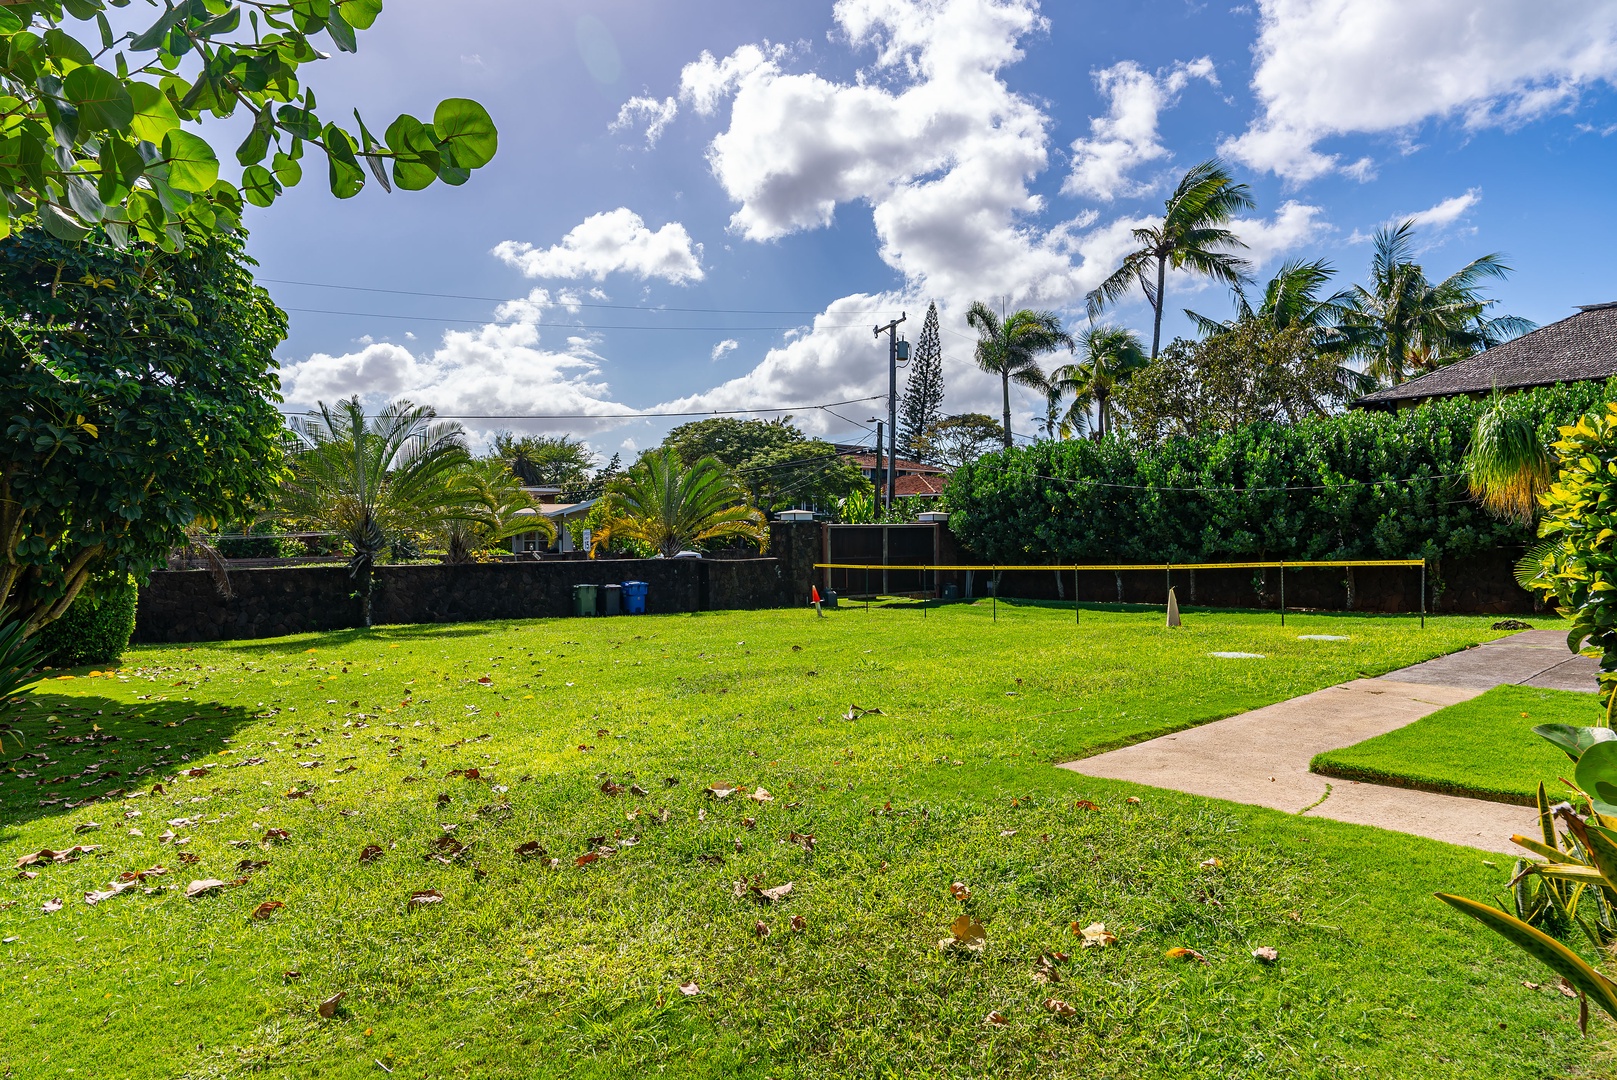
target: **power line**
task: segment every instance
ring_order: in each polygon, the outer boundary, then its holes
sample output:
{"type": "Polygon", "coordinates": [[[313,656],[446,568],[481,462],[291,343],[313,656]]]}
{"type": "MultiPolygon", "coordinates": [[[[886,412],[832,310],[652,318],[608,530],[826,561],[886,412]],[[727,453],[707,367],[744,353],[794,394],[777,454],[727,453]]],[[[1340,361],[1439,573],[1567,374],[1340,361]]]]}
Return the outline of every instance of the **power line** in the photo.
{"type": "MultiPolygon", "coordinates": [[[[667,326],[651,325],[552,323],[546,325],[552,328],[567,330],[633,330],[721,332],[726,333],[777,332],[803,328],[801,324],[795,325],[743,327],[733,326],[667,326]]],[[[403,315],[399,314],[285,307],[285,311],[302,313],[439,323],[455,323],[485,325],[496,320],[488,318],[475,319],[403,315]]],[[[864,324],[833,324],[816,329],[839,329],[860,327],[864,324]]],[[[521,304],[527,301],[507,301],[521,304]]]]}
{"type": "MultiPolygon", "coordinates": [[[[395,295],[469,300],[502,303],[515,302],[532,303],[540,306],[657,312],[742,314],[824,314],[824,309],[740,309],[679,307],[659,305],[628,305],[555,300],[535,301],[509,297],[493,297],[318,283],[260,277],[257,281],[298,286],[395,295]]],[[[884,309],[867,311],[839,311],[838,315],[879,315],[884,309]]]]}
{"type": "MultiPolygon", "coordinates": [[[[820,409],[830,411],[831,407],[885,399],[885,395],[873,395],[868,397],[820,404],[742,409],[677,411],[652,411],[610,414],[599,413],[553,414],[458,414],[434,413],[434,419],[476,420],[625,420],[664,417],[707,416],[802,412],[820,409]]],[[[282,413],[289,418],[313,415],[309,413],[282,413]]],[[[368,414],[370,419],[379,414],[368,414]]]]}

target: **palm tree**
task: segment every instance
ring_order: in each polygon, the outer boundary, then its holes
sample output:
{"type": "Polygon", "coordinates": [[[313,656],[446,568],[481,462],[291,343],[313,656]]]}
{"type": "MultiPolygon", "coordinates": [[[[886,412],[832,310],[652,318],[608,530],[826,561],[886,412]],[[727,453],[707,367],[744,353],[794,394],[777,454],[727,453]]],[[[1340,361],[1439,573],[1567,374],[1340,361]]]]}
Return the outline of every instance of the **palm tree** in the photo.
{"type": "Polygon", "coordinates": [[[733,472],[712,456],[705,456],[687,468],[671,449],[654,449],[614,485],[608,496],[611,504],[608,533],[640,541],[659,550],[664,557],[671,557],[692,545],[719,538],[739,538],[757,543],[761,551],[769,539],[763,514],[747,502],[746,491],[733,472]]]}
{"type": "Polygon", "coordinates": [[[475,521],[475,499],[469,490],[451,483],[455,473],[470,462],[460,425],[436,420],[434,411],[400,400],[368,419],[357,395],[330,408],[321,402],[317,410],[291,423],[298,445],[290,477],[281,489],[281,515],[308,526],[332,529],[353,547],[349,568],[361,601],[363,624],[370,628],[375,564],[389,545],[434,531],[456,517],[475,521]]]}
{"type": "Polygon", "coordinates": [[[1062,327],[1060,317],[1053,312],[1021,309],[1001,319],[985,302],[975,300],[966,313],[967,323],[980,334],[973,356],[982,371],[1001,377],[1003,399],[1003,445],[1008,449],[1012,444],[1011,411],[1009,389],[1012,382],[1043,392],[1047,392],[1048,382],[1037,361],[1040,356],[1064,347],[1070,350],[1074,347],[1074,340],[1062,327]]]}
{"type": "Polygon", "coordinates": [[[1148,363],[1137,335],[1133,331],[1113,325],[1096,325],[1090,327],[1080,336],[1077,349],[1080,359],[1053,372],[1050,380],[1060,393],[1071,393],[1075,398],[1064,421],[1071,429],[1082,431],[1087,424],[1090,407],[1096,410],[1096,434],[1103,440],[1112,429],[1111,400],[1116,387],[1148,363]]]}
{"type": "Polygon", "coordinates": [[[1088,308],[1091,319],[1127,294],[1133,284],[1138,283],[1154,313],[1153,340],[1150,357],[1154,360],[1159,354],[1167,269],[1185,269],[1215,278],[1232,286],[1239,284],[1250,270],[1246,261],[1227,250],[1246,247],[1233,233],[1222,227],[1239,211],[1255,206],[1248,185],[1236,183],[1221,161],[1215,158],[1196,165],[1185,174],[1166,203],[1161,224],[1133,230],[1133,237],[1141,246],[1125,258],[1120,268],[1088,295],[1088,308]]]}
{"type": "Polygon", "coordinates": [[[535,504],[523,489],[523,482],[504,458],[496,457],[467,463],[449,475],[448,481],[458,504],[464,496],[466,514],[446,518],[437,532],[445,547],[445,563],[462,563],[471,561],[475,552],[518,533],[538,532],[549,541],[556,536],[556,526],[551,520],[534,512],[535,504]]]}
{"type": "MultiPolygon", "coordinates": [[[[1185,313],[1204,336],[1211,337],[1234,330],[1239,324],[1255,321],[1276,332],[1302,326],[1312,329],[1314,346],[1321,353],[1349,354],[1349,340],[1340,325],[1349,308],[1350,291],[1342,290],[1324,297],[1320,295],[1336,272],[1325,259],[1311,261],[1291,260],[1284,263],[1266,285],[1259,303],[1255,310],[1242,282],[1233,287],[1236,314],[1234,319],[1215,320],[1187,309],[1185,313]]],[[[1351,399],[1375,389],[1375,380],[1345,363],[1337,366],[1337,378],[1344,398],[1351,399]]]]}
{"type": "Polygon", "coordinates": [[[1487,317],[1486,312],[1495,302],[1480,295],[1486,279],[1503,279],[1511,270],[1499,253],[1489,254],[1476,259],[1434,285],[1414,258],[1413,218],[1394,228],[1383,228],[1375,234],[1369,286],[1354,286],[1345,299],[1341,327],[1349,349],[1366,362],[1366,373],[1380,383],[1394,385],[1532,330],[1535,324],[1516,317],[1487,317]]]}

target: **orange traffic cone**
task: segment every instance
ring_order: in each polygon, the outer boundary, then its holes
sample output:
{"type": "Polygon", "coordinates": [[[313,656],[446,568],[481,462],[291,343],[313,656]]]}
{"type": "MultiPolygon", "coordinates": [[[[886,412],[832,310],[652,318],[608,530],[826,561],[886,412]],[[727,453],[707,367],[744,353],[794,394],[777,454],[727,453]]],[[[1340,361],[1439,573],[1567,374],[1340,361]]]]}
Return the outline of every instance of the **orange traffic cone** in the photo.
{"type": "Polygon", "coordinates": [[[821,607],[821,598],[816,586],[811,586],[811,601],[815,607],[818,616],[824,618],[823,611],[821,607]]]}

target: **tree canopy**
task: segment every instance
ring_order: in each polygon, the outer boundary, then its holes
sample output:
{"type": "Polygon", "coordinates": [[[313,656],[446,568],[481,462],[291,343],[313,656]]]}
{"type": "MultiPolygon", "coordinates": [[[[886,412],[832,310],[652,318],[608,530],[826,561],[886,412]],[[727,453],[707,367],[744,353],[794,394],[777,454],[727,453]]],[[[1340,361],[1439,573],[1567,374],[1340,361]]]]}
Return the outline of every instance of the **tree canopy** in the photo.
{"type": "Polygon", "coordinates": [[[174,254],[138,241],[123,249],[65,242],[31,227],[0,243],[0,395],[5,435],[0,451],[0,598],[35,627],[63,613],[91,574],[144,574],[164,562],[194,521],[239,521],[268,500],[280,474],[282,429],[272,351],[286,335],[286,317],[252,280],[241,234],[217,234],[174,254]]]}
{"type": "Polygon", "coordinates": [[[929,304],[921,333],[914,347],[909,374],[899,408],[900,428],[897,444],[901,455],[916,457],[920,454],[923,433],[942,417],[942,405],[944,396],[941,339],[936,302],[929,304]]]}
{"type": "Polygon", "coordinates": [[[512,473],[525,485],[571,487],[582,485],[590,479],[596,456],[582,441],[566,436],[533,435],[515,436],[509,430],[496,433],[493,442],[493,456],[505,461],[512,473]]]}
{"type": "Polygon", "coordinates": [[[114,36],[106,9],[129,7],[129,0],[38,0],[0,6],[0,86],[7,122],[0,130],[0,234],[36,221],[58,239],[80,239],[96,228],[115,246],[135,240],[177,249],[185,240],[238,226],[243,200],[264,207],[302,178],[304,150],[312,145],[325,155],[329,190],[340,199],[355,196],[372,176],[384,188],[421,189],[434,183],[463,184],[497,152],[497,130],[485,109],[473,100],[453,98],[439,102],[429,122],[402,113],[379,134],[355,112],[352,128],[319,117],[315,93],[302,79],[302,69],[335,51],[353,53],[383,8],[380,0],[163,0],[149,26],[114,36]],[[248,134],[234,152],[242,171],[238,182],[221,175],[219,154],[198,129],[242,111],[251,118],[248,134]]]}
{"type": "Polygon", "coordinates": [[[785,417],[769,421],[718,417],[681,425],[669,432],[660,449],[671,451],[682,461],[695,462],[709,456],[733,470],[756,507],[771,512],[799,505],[830,507],[868,482],[854,465],[843,459],[831,444],[809,437],[785,417]]]}

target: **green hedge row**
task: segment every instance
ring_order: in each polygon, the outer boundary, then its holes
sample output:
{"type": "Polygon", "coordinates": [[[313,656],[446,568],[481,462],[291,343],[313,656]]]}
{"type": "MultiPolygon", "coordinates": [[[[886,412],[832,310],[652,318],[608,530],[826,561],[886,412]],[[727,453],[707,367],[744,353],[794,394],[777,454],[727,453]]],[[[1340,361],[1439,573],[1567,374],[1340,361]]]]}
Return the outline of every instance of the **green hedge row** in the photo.
{"type": "MultiPolygon", "coordinates": [[[[973,553],[996,561],[1197,562],[1259,558],[1439,558],[1521,548],[1532,536],[1529,527],[1496,520],[1467,497],[1461,466],[1476,418],[1487,402],[1453,398],[1394,413],[1356,411],[1290,425],[1247,425],[1224,435],[1141,444],[1127,439],[1048,441],[987,455],[955,473],[946,492],[954,535],[973,553]]],[[[1525,410],[1539,421],[1545,436],[1617,393],[1617,379],[1605,386],[1587,383],[1540,388],[1507,398],[1508,407],[1525,410]]]]}
{"type": "Polygon", "coordinates": [[[117,663],[128,644],[135,625],[137,590],[134,582],[97,583],[85,587],[65,614],[42,628],[38,633],[52,665],[56,667],[117,663]]]}

